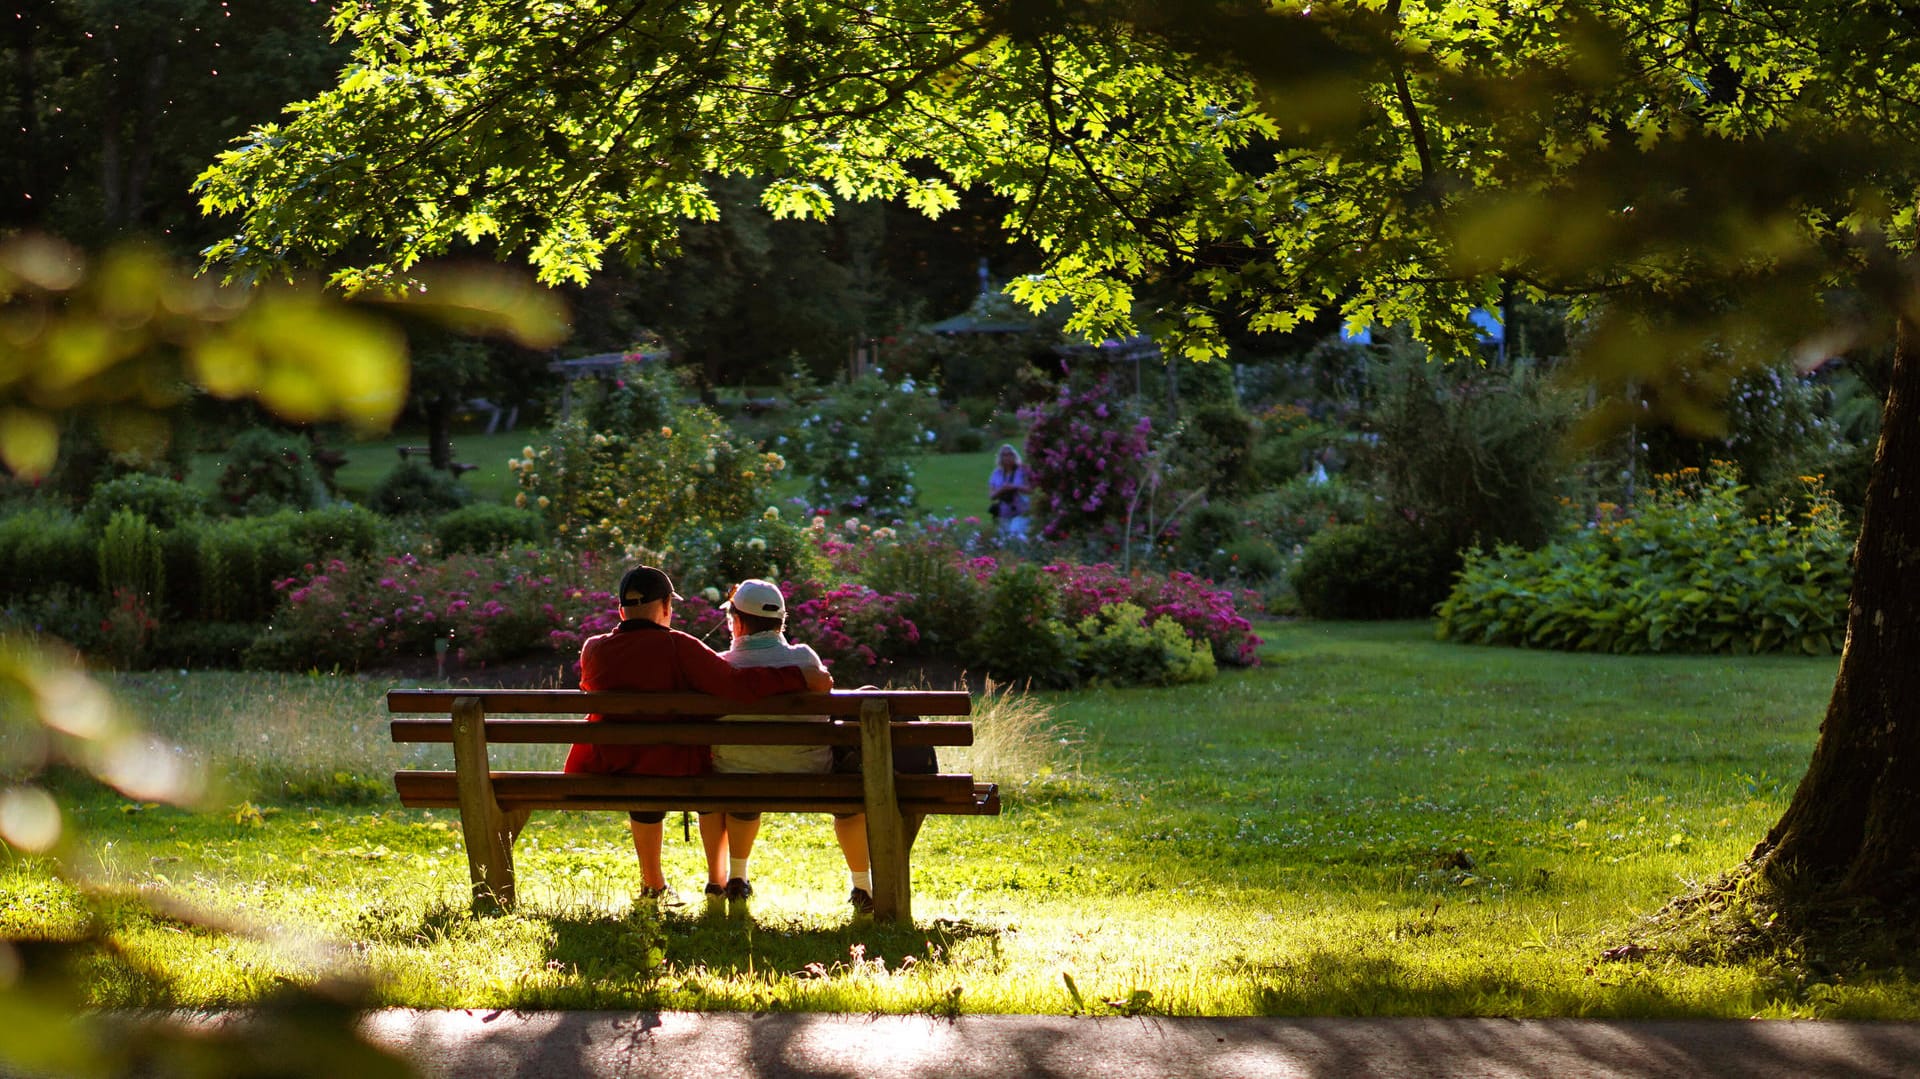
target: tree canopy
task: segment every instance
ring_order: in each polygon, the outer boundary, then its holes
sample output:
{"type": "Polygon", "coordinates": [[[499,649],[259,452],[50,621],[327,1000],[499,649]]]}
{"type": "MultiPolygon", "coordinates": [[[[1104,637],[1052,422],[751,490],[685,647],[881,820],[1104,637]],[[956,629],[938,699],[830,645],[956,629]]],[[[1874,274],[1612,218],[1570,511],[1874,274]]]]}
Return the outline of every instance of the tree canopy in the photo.
{"type": "MultiPolygon", "coordinates": [[[[714,217],[716,179],[751,175],[775,215],[821,217],[846,200],[893,198],[935,215],[973,188],[1007,200],[1006,229],[1033,242],[1045,265],[1009,288],[1030,305],[1070,304],[1069,329],[1100,337],[1147,326],[1196,359],[1219,355],[1226,326],[1281,332],[1336,307],[1350,323],[1403,323],[1441,352],[1471,341],[1470,311],[1505,297],[1572,296],[1584,321],[1580,360],[1626,414],[1711,430],[1714,401],[1741,366],[1795,349],[1816,360],[1911,318],[1916,179],[1920,179],[1920,13],[1900,3],[1835,5],[1795,0],[1705,6],[1694,0],[1169,0],[1019,0],[650,4],[634,0],[572,0],[542,5],[376,0],[339,9],[334,28],[356,44],[337,86],[249,136],[201,177],[204,208],[239,215],[238,231],[209,255],[238,276],[320,264],[347,290],[409,274],[420,261],[469,244],[525,256],[548,282],[584,280],[614,255],[643,262],[673,253],[682,223],[714,217]]],[[[1920,879],[1920,735],[1897,703],[1920,694],[1904,660],[1920,642],[1920,607],[1909,551],[1920,547],[1920,442],[1920,360],[1903,332],[1858,555],[1847,650],[1813,770],[1754,864],[1860,896],[1910,900],[1920,879]]]]}

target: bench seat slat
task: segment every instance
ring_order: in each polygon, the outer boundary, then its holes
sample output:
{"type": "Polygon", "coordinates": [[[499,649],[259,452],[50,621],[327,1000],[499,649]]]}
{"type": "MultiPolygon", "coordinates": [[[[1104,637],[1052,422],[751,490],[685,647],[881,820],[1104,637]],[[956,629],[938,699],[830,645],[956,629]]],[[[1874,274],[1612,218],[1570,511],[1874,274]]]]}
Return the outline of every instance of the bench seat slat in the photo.
{"type": "Polygon", "coordinates": [[[449,689],[394,689],[386,694],[390,713],[449,713],[456,698],[477,697],[488,714],[558,714],[596,712],[604,714],[677,715],[722,715],[731,713],[856,716],[862,700],[885,699],[892,715],[971,715],[971,696],[965,692],[920,690],[866,690],[787,694],[768,697],[743,706],[740,702],[698,693],[586,693],[572,689],[527,690],[449,689]]]}
{"type": "MultiPolygon", "coordinates": [[[[557,744],[798,745],[858,745],[861,737],[858,726],[810,720],[737,722],[701,721],[682,723],[636,721],[591,723],[581,719],[488,719],[484,726],[488,743],[557,744]]],[[[896,746],[965,746],[973,744],[972,723],[943,721],[896,722],[891,725],[893,741],[896,746]]],[[[395,719],[390,721],[392,740],[397,743],[451,743],[453,726],[450,719],[395,719]]]]}
{"type": "MultiPolygon", "coordinates": [[[[730,809],[778,812],[859,812],[863,807],[860,775],[763,773],[685,777],[654,777],[523,772],[495,772],[491,774],[495,796],[504,809],[730,809]]],[[[897,779],[902,811],[932,814],[991,814],[999,812],[997,784],[975,782],[969,774],[901,775],[897,779]]],[[[393,777],[402,804],[411,807],[458,807],[458,793],[455,772],[400,771],[393,777]]]]}
{"type": "MultiPolygon", "coordinates": [[[[519,771],[495,771],[490,774],[494,793],[501,802],[532,796],[659,797],[716,797],[742,799],[763,796],[779,798],[825,796],[858,799],[862,792],[862,778],[857,774],[779,773],[706,774],[697,776],[671,777],[519,771]]],[[[975,780],[968,774],[898,776],[897,785],[903,796],[923,800],[963,801],[971,798],[975,780]]],[[[422,771],[395,772],[396,789],[403,798],[413,794],[456,794],[456,772],[422,771]]]]}

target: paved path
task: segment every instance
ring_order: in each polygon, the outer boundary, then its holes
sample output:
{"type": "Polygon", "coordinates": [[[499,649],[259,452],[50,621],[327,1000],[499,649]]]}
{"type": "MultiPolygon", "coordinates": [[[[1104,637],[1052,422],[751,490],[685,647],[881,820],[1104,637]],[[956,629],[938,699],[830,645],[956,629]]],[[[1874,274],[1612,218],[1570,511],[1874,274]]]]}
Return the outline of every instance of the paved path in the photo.
{"type": "Polygon", "coordinates": [[[1453,1079],[1457,1077],[1748,1079],[1823,1079],[1827,1077],[1920,1077],[1920,1024],[1770,1021],[1634,1021],[1454,1019],[1152,1019],[974,1016],[957,1019],[800,1014],[579,1012],[547,1013],[385,1010],[368,1017],[371,1038],[406,1055],[429,1077],[748,1079],[1257,1079],[1453,1079]]]}

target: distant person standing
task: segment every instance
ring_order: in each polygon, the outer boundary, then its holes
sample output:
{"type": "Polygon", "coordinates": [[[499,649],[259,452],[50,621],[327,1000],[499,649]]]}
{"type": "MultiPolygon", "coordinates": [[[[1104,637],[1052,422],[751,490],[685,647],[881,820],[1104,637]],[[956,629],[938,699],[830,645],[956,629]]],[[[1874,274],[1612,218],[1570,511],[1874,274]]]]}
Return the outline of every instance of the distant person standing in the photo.
{"type": "Polygon", "coordinates": [[[1008,538],[1024,538],[1028,533],[1032,481],[1019,452],[1010,444],[1003,444],[999,449],[996,467],[989,475],[991,511],[1001,535],[1008,538]]]}

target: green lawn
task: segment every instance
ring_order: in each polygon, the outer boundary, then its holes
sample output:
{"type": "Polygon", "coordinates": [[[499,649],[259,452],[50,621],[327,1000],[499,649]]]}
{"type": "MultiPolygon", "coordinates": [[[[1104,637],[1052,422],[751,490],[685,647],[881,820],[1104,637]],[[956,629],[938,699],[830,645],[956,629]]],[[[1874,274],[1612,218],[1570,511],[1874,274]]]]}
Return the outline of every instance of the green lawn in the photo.
{"type": "MultiPolygon", "coordinates": [[[[475,432],[453,436],[454,460],[478,466],[462,475],[462,481],[480,501],[508,501],[519,488],[505,462],[539,437],[537,432],[525,429],[488,435],[475,432]]],[[[396,449],[401,446],[424,446],[424,435],[412,433],[335,446],[348,460],[336,473],[336,484],[344,496],[361,501],[401,460],[396,449]]],[[[220,453],[195,454],[190,467],[189,482],[211,491],[223,466],[220,453]]]]}
{"type": "MultiPolygon", "coordinates": [[[[1667,898],[1735,864],[1776,817],[1807,760],[1834,670],[1833,659],[1585,657],[1435,644],[1427,625],[1266,624],[1263,666],[1184,689],[1080,692],[1043,697],[1059,729],[1026,738],[1027,764],[995,751],[965,765],[1004,784],[1003,816],[930,820],[915,851],[916,927],[852,926],[839,907],[847,886],[824,818],[770,816],[755,860],[756,920],[714,923],[632,910],[638,872],[616,816],[537,816],[516,848],[523,906],[513,915],[479,919],[465,911],[465,862],[453,813],[402,810],[386,791],[387,771],[445,748],[387,745],[378,678],[156,673],[121,676],[119,687],[185,755],[207,759],[227,785],[200,814],[136,804],[72,784],[62,789],[96,880],[164,892],[278,931],[243,939],[113,904],[105,921],[136,968],[103,961],[90,969],[90,998],[102,1004],[230,1005],[336,961],[373,978],[380,1002],[413,1006],[818,1009],[843,1011],[1873,1017],[1920,1019],[1920,993],[1904,973],[1827,975],[1792,956],[1715,963],[1656,951],[1625,963],[1600,960],[1667,898]]],[[[31,859],[0,862],[0,933],[26,936],[76,931],[82,907],[31,859]]],[[[669,874],[686,891],[699,873],[698,847],[670,839],[669,874]]],[[[557,750],[521,749],[498,766],[552,765],[557,750]]]]}

